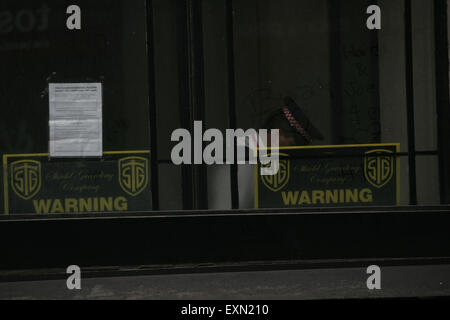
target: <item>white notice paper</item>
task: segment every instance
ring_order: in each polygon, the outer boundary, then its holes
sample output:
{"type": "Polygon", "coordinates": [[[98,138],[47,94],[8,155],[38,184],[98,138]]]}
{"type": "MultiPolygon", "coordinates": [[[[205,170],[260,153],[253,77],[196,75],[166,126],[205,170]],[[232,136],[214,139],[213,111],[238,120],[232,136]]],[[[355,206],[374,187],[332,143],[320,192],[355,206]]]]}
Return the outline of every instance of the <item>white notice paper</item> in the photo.
{"type": "Polygon", "coordinates": [[[102,118],[102,87],[101,83],[70,83],[58,84],[54,83],[49,85],[50,119],[49,118],[50,136],[50,140],[49,144],[50,152],[50,157],[100,157],[103,155],[102,118]]]}

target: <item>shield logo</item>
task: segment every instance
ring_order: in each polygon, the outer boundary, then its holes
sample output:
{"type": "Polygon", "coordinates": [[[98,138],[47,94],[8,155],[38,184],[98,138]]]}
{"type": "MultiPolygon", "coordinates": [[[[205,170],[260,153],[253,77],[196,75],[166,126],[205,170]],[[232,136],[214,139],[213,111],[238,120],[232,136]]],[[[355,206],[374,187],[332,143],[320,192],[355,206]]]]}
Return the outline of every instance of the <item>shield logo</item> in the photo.
{"type": "MultiPolygon", "coordinates": [[[[280,167],[277,173],[272,175],[260,175],[262,181],[265,186],[270,190],[274,192],[278,192],[282,190],[288,183],[290,179],[290,160],[286,159],[280,159],[273,164],[280,167]]],[[[261,167],[266,168],[270,166],[270,164],[261,167]]],[[[287,156],[286,154],[280,154],[280,156],[287,156]]]]}
{"type": "Polygon", "coordinates": [[[119,181],[120,185],[124,192],[134,197],[138,195],[144,191],[148,184],[148,159],[140,157],[128,157],[119,160],[119,181]]]}
{"type": "Polygon", "coordinates": [[[10,165],[10,169],[11,185],[12,189],[16,195],[24,200],[29,200],[33,198],[40,191],[41,187],[41,163],[37,161],[31,160],[23,160],[14,162],[10,165]]]}
{"type": "Polygon", "coordinates": [[[373,186],[377,188],[381,188],[390,182],[394,175],[395,167],[395,160],[393,155],[388,155],[394,153],[388,150],[374,150],[372,151],[366,152],[365,156],[364,167],[365,176],[367,181],[373,186]]]}

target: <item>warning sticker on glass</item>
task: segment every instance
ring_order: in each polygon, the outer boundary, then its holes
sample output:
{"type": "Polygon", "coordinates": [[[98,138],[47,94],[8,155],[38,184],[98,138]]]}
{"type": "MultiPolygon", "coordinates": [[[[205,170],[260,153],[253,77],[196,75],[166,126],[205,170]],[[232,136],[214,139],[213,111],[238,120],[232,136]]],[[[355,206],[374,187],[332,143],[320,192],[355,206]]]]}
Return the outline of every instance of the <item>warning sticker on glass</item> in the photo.
{"type": "Polygon", "coordinates": [[[49,101],[50,107],[49,116],[50,139],[49,143],[50,157],[100,157],[103,155],[102,118],[102,87],[101,83],[54,83],[49,85],[49,101]]]}

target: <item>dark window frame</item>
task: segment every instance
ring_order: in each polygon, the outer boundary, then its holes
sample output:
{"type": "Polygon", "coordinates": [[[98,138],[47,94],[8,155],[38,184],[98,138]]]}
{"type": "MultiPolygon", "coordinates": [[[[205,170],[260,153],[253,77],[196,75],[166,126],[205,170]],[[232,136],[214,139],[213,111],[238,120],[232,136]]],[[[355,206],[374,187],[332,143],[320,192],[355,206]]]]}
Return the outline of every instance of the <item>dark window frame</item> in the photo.
{"type": "MultiPolygon", "coordinates": [[[[0,218],[0,240],[5,247],[0,264],[0,270],[58,269],[74,263],[91,268],[93,276],[105,273],[95,271],[97,267],[116,266],[110,272],[123,274],[120,266],[147,266],[144,272],[181,272],[185,270],[207,271],[216,266],[220,269],[264,268],[275,269],[320,266],[363,265],[374,260],[385,264],[418,263],[448,263],[450,259],[450,235],[447,230],[450,220],[449,194],[450,186],[450,153],[449,104],[446,0],[435,0],[435,21],[437,86],[439,123],[439,152],[416,152],[412,141],[407,155],[414,168],[415,156],[440,154],[441,206],[384,207],[331,209],[303,209],[208,211],[199,211],[205,207],[202,185],[207,179],[203,168],[187,167],[183,169],[183,189],[188,188],[183,195],[184,211],[160,211],[158,189],[153,192],[154,211],[146,213],[88,214],[41,216],[32,215],[16,216],[4,216],[0,218]],[[287,229],[275,228],[279,225],[286,225],[287,229]],[[185,265],[184,270],[173,266],[185,265]]],[[[188,112],[182,123],[187,126],[193,119],[202,120],[204,116],[201,52],[201,42],[196,34],[202,23],[195,18],[199,16],[200,0],[185,0],[180,12],[182,36],[181,40],[184,46],[179,57],[180,63],[185,63],[187,76],[195,72],[192,83],[187,80],[179,84],[189,101],[179,107],[188,112]]],[[[151,150],[157,150],[156,114],[153,41],[152,0],[147,0],[150,110],[151,150]]],[[[230,127],[236,127],[234,92],[233,45],[228,48],[230,96],[230,127]]],[[[237,178],[236,166],[231,170],[233,209],[238,209],[237,178]]],[[[233,43],[232,0],[227,0],[228,43],[233,43]]],[[[152,152],[152,184],[158,185],[158,165],[165,162],[158,159],[156,152],[152,152]]],[[[406,18],[405,36],[408,44],[405,55],[411,57],[410,37],[411,33],[410,19],[406,18]]],[[[15,273],[0,277],[0,281],[31,276],[15,273]]],[[[414,204],[415,170],[411,174],[414,178],[410,185],[412,204],[414,204]]],[[[412,64],[408,58],[407,78],[412,76],[412,64]]],[[[410,13],[410,1],[405,0],[407,17],[410,13]]],[[[408,87],[408,97],[413,99],[411,83],[408,87]]],[[[408,122],[413,124],[413,115],[409,112],[408,122]]],[[[33,272],[32,279],[39,278],[39,274],[33,272]]],[[[135,268],[133,274],[140,271],[135,268]]]]}

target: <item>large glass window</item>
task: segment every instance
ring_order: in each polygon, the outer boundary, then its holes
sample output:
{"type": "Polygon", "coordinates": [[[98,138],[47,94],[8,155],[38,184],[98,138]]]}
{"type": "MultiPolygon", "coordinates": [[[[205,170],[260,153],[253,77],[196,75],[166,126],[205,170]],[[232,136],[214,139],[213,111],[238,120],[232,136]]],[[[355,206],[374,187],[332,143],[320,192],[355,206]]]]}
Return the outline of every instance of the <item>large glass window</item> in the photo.
{"type": "Polygon", "coordinates": [[[223,167],[211,168],[212,174],[209,178],[211,206],[218,208],[231,208],[233,193],[239,192],[240,208],[269,207],[353,206],[382,205],[440,204],[439,184],[434,27],[434,4],[428,1],[415,1],[405,6],[405,1],[382,1],[378,3],[382,11],[382,27],[380,31],[368,30],[366,23],[370,1],[266,1],[205,2],[203,7],[205,40],[206,114],[207,127],[223,127],[227,125],[222,99],[216,99],[218,90],[229,99],[229,118],[235,118],[238,128],[280,128],[287,138],[283,173],[273,178],[258,177],[259,183],[255,188],[252,169],[240,165],[238,179],[229,190],[224,181],[228,175],[223,167]],[[287,105],[303,128],[310,131],[308,139],[287,120],[282,111],[287,105]],[[233,45],[233,62],[225,69],[227,60],[224,54],[233,45]],[[226,83],[234,85],[233,96],[228,96],[226,83]],[[405,10],[412,23],[405,24],[405,10]],[[224,200],[224,188],[231,191],[224,200]],[[226,82],[231,72],[234,82],[226,82]],[[226,43],[227,32],[233,35],[226,43]]]}
{"type": "MultiPolygon", "coordinates": [[[[68,1],[21,1],[3,1],[0,5],[0,54],[2,62],[0,81],[0,149],[3,157],[2,184],[2,212],[11,214],[20,213],[65,213],[131,211],[144,211],[152,209],[152,200],[148,180],[150,176],[149,158],[150,144],[147,71],[148,66],[145,1],[77,1],[81,12],[81,30],[69,30],[65,24],[71,15],[65,12],[72,3],[68,1]],[[73,88],[99,82],[102,87],[102,156],[91,158],[80,157],[54,158],[49,154],[49,131],[50,109],[49,84],[74,84],[73,88]],[[128,180],[128,172],[119,180],[119,167],[127,171],[134,166],[133,158],[144,166],[145,175],[135,188],[128,180]]],[[[83,97],[78,97],[78,101],[62,101],[60,106],[74,113],[71,120],[82,119],[76,109],[83,107],[83,97]]],[[[68,139],[66,145],[76,142],[68,139]]]]}
{"type": "Polygon", "coordinates": [[[7,214],[60,214],[114,212],[151,212],[163,210],[213,210],[366,206],[435,205],[447,203],[446,184],[447,146],[442,144],[446,131],[441,120],[443,106],[437,71],[441,62],[437,58],[435,3],[431,1],[380,0],[381,30],[369,30],[366,25],[368,7],[374,3],[364,0],[229,0],[77,1],[81,11],[81,30],[68,30],[67,25],[69,1],[6,1],[0,3],[0,57],[3,62],[0,77],[0,152],[2,156],[2,213],[7,214]],[[263,177],[255,165],[175,165],[170,157],[175,144],[170,138],[175,129],[186,128],[194,136],[194,121],[202,121],[204,131],[213,128],[225,134],[227,129],[280,129],[279,173],[263,177]],[[50,153],[50,84],[74,84],[79,86],[100,83],[102,90],[102,157],[53,157],[50,153]]]}

